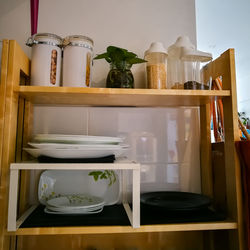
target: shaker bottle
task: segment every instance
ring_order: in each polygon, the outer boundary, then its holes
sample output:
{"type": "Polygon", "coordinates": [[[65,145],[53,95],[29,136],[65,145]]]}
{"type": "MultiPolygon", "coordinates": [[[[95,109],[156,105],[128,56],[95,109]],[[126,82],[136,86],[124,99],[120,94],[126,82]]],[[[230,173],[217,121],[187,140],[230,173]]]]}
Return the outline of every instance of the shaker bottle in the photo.
{"type": "Polygon", "coordinates": [[[153,89],[166,89],[167,77],[167,53],[165,48],[164,48],[162,43],[158,42],[155,42],[151,44],[149,49],[145,52],[145,60],[147,60],[147,65],[146,63],[147,71],[147,82],[148,86],[146,87],[153,89]]]}

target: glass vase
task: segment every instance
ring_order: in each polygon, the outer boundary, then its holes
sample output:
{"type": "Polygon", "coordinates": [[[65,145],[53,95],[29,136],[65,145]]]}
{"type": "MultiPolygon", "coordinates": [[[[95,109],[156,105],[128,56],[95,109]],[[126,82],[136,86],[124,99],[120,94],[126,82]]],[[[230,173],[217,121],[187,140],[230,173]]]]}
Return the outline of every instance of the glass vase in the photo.
{"type": "Polygon", "coordinates": [[[110,70],[107,77],[106,82],[106,87],[109,88],[134,88],[134,80],[133,75],[131,71],[131,65],[123,64],[122,67],[117,67],[117,65],[111,64],[110,65],[110,70]]]}

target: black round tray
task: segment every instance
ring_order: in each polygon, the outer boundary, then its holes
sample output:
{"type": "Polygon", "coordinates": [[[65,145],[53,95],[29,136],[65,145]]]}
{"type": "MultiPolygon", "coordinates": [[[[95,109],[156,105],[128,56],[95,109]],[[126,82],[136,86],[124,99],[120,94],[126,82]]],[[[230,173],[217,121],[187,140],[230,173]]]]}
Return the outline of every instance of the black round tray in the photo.
{"type": "Polygon", "coordinates": [[[141,203],[154,208],[158,208],[170,211],[191,211],[206,208],[211,204],[211,201],[209,197],[200,194],[185,192],[166,191],[163,191],[159,192],[153,192],[145,193],[141,195],[141,203]]]}

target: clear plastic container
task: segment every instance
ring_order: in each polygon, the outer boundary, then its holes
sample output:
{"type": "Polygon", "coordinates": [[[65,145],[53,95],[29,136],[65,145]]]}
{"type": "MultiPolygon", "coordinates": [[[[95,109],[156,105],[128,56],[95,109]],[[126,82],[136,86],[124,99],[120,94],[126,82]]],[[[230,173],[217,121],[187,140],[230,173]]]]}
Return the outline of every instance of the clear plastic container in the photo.
{"type": "Polygon", "coordinates": [[[61,68],[61,60],[62,48],[61,50],[62,42],[62,38],[54,34],[46,33],[38,33],[29,38],[26,45],[32,47],[31,66],[31,85],[40,86],[59,86],[60,82],[61,68]]]}
{"type": "Polygon", "coordinates": [[[202,63],[210,61],[212,58],[212,54],[196,50],[194,45],[190,42],[189,37],[183,36],[178,38],[176,42],[168,48],[168,82],[167,84],[168,88],[177,89],[209,89],[208,85],[203,81],[203,77],[201,69],[202,63]]]}
{"type": "Polygon", "coordinates": [[[63,44],[64,49],[63,60],[63,86],[74,87],[90,87],[91,83],[92,68],[93,46],[93,40],[85,36],[77,35],[72,35],[74,36],[69,36],[64,39],[63,44]]]}
{"type": "Polygon", "coordinates": [[[147,65],[146,63],[147,71],[147,88],[154,89],[166,89],[167,79],[167,54],[166,50],[160,42],[156,42],[152,43],[149,49],[145,53],[145,60],[147,60],[147,65]]]}

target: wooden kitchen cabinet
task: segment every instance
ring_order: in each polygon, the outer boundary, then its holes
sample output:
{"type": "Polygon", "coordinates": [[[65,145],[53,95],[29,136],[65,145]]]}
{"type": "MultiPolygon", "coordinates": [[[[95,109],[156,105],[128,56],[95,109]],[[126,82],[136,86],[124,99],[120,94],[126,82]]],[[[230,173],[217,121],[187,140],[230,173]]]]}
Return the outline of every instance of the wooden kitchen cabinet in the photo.
{"type": "MultiPolygon", "coordinates": [[[[244,227],[244,221],[242,213],[242,193],[240,165],[235,149],[234,142],[240,138],[238,134],[234,50],[230,49],[225,52],[218,58],[207,65],[205,69],[205,77],[207,81],[210,76],[214,79],[221,75],[223,80],[223,90],[184,90],[126,89],[86,88],[29,86],[30,62],[15,40],[3,40],[0,98],[0,153],[1,167],[0,172],[1,176],[0,183],[0,249],[6,250],[13,249],[36,249],[40,250],[47,249],[181,249],[220,249],[245,250],[244,227]],[[13,232],[8,232],[7,229],[10,163],[20,163],[28,158],[21,148],[29,141],[32,131],[32,104],[63,105],[147,107],[173,107],[194,106],[200,108],[200,142],[202,193],[213,198],[213,206],[221,210],[227,215],[227,219],[222,221],[164,224],[142,225],[137,229],[130,226],[96,226],[19,228],[13,232]],[[218,98],[222,98],[224,110],[225,141],[223,148],[223,163],[217,166],[212,164],[212,148],[210,134],[210,102],[218,98]]],[[[29,179],[29,170],[22,170],[19,179],[18,215],[22,215],[29,207],[28,201],[29,179]]]]}

